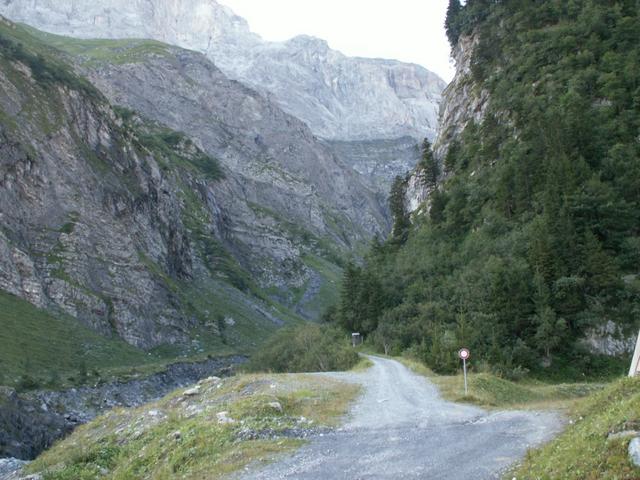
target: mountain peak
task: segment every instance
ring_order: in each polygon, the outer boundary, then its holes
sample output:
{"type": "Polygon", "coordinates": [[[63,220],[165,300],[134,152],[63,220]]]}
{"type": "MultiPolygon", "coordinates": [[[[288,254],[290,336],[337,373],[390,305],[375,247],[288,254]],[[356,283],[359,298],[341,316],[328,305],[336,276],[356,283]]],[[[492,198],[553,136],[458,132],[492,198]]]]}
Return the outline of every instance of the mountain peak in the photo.
{"type": "Polygon", "coordinates": [[[316,37],[308,35],[299,35],[290,39],[285,43],[291,46],[301,48],[309,48],[319,50],[330,50],[330,48],[327,41],[323,39],[316,37]]]}
{"type": "Polygon", "coordinates": [[[106,0],[99,2],[92,0],[4,0],[0,5],[0,13],[11,19],[53,33],[82,38],[148,38],[204,53],[228,76],[273,96],[284,110],[307,123],[315,135],[328,139],[345,140],[395,139],[408,136],[418,139],[435,136],[441,94],[446,84],[436,75],[417,65],[349,57],[331,49],[325,40],[306,35],[297,36],[285,42],[266,42],[250,30],[248,23],[229,8],[213,0],[106,0]]]}

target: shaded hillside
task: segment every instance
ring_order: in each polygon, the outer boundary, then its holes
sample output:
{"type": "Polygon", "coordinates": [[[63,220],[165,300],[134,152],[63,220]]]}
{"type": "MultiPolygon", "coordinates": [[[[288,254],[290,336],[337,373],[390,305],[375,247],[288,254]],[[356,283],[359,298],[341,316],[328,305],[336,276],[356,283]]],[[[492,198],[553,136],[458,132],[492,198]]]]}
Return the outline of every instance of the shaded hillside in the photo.
{"type": "MultiPolygon", "coordinates": [[[[55,52],[12,23],[0,21],[0,145],[0,288],[56,315],[72,317],[108,338],[118,336],[132,345],[146,349],[167,344],[182,345],[176,352],[202,353],[220,350],[224,342],[243,349],[295,316],[267,299],[248,273],[215,235],[222,220],[220,211],[210,208],[211,192],[217,191],[226,175],[221,164],[181,134],[143,120],[122,109],[113,109],[105,97],[91,83],[75,74],[55,52]]],[[[38,348],[26,333],[31,321],[38,323],[43,315],[25,310],[26,318],[12,330],[17,342],[25,341],[24,362],[31,348],[38,348]]],[[[51,343],[63,340],[65,333],[52,330],[51,343]]],[[[13,307],[1,313],[4,326],[13,307]]],[[[75,326],[65,320],[70,332],[75,326]]]]}
{"type": "MultiPolygon", "coordinates": [[[[291,289],[308,290],[319,275],[322,286],[330,280],[308,260],[308,256],[323,257],[334,264],[366,244],[373,235],[387,231],[388,224],[382,198],[367,184],[365,179],[334,155],[331,149],[314,137],[306,125],[282,111],[268,99],[237,82],[230,80],[201,54],[149,41],[109,40],[79,40],[31,31],[48,43],[69,53],[82,71],[114,104],[123,105],[176,130],[185,131],[207,154],[217,157],[226,169],[227,176],[208,196],[212,209],[219,209],[223,219],[216,235],[263,287],[272,289],[277,296],[292,305],[296,304],[296,295],[290,295],[291,289]]],[[[296,306],[304,314],[312,318],[314,313],[303,305],[296,306]]]]}

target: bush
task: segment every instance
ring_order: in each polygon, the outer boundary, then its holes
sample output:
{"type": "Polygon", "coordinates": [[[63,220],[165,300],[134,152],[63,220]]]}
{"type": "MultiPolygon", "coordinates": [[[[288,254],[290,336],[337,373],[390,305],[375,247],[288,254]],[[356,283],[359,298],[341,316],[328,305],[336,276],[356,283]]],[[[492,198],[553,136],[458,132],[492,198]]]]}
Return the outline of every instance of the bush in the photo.
{"type": "Polygon", "coordinates": [[[292,372],[306,372],[348,370],[358,362],[358,355],[352,348],[347,337],[342,330],[332,326],[326,325],[307,324],[281,330],[265,344],[263,348],[251,358],[248,368],[253,371],[292,372]]]}

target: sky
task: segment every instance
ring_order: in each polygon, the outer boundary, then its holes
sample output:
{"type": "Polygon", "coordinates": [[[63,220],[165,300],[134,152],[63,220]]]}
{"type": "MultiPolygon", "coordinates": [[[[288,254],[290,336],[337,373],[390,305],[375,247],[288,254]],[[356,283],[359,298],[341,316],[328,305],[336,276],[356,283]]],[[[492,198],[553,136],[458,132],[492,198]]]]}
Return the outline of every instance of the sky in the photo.
{"type": "Polygon", "coordinates": [[[448,0],[219,0],[219,3],[229,6],[234,12],[248,21],[252,31],[269,41],[283,41],[300,34],[306,34],[327,40],[331,47],[347,55],[395,59],[419,64],[436,73],[448,82],[452,79],[454,71],[450,58],[450,50],[443,26],[448,0]]]}

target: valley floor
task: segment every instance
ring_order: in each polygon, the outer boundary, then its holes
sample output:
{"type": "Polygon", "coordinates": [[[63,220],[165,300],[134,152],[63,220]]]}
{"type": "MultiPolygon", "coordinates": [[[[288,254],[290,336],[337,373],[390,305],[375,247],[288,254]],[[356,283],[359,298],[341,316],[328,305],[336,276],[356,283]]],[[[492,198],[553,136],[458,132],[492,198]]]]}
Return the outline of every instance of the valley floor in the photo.
{"type": "Polygon", "coordinates": [[[334,432],[317,436],[292,456],[263,468],[248,469],[238,478],[255,480],[266,479],[399,479],[423,478],[456,480],[472,478],[477,480],[499,478],[506,468],[523,457],[528,449],[547,441],[563,429],[564,418],[555,412],[510,411],[487,411],[476,407],[449,402],[441,398],[436,387],[423,377],[415,374],[395,360],[370,357],[374,367],[362,372],[331,373],[321,375],[364,386],[364,393],[354,405],[344,426],[334,432]]]}

